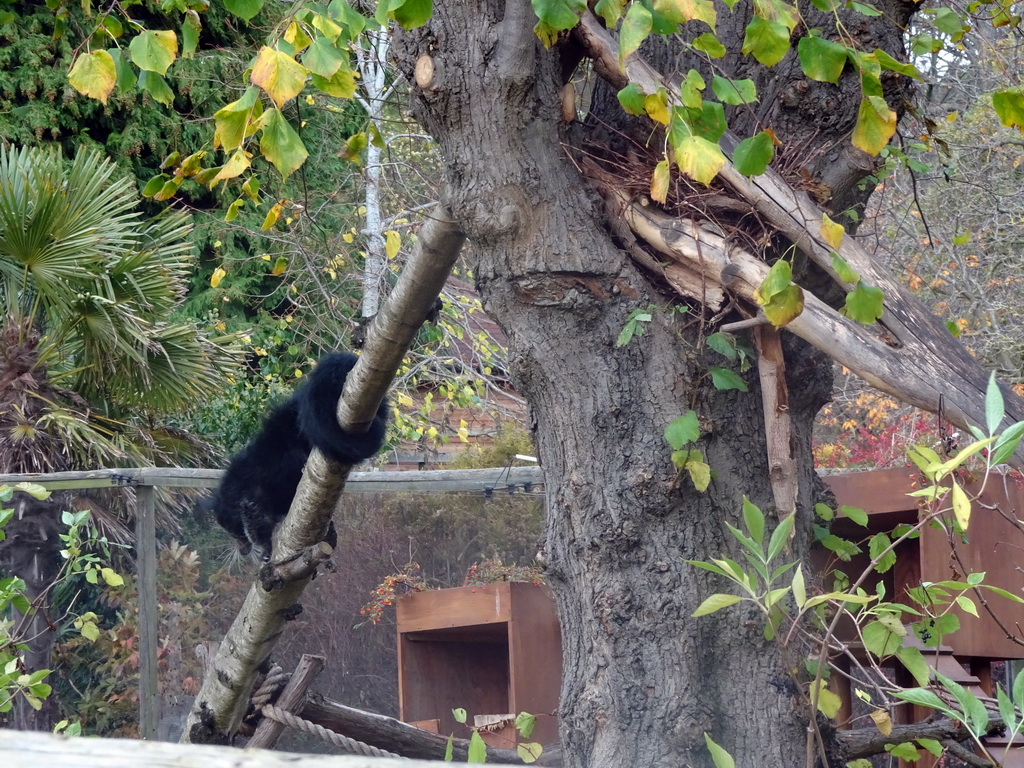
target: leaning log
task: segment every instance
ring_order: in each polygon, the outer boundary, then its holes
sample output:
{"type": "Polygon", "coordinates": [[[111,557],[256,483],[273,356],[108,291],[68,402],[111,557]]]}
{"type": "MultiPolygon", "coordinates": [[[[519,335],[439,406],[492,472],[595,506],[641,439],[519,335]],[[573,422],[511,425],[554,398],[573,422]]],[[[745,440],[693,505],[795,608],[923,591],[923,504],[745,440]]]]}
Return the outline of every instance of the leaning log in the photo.
{"type": "MultiPolygon", "coordinates": [[[[318,724],[343,735],[370,745],[412,758],[439,760],[444,758],[449,736],[429,732],[390,717],[353,708],[325,698],[314,693],[306,701],[298,714],[302,718],[318,724]]],[[[487,751],[488,762],[494,761],[523,765],[515,750],[489,747],[487,751]]],[[[545,747],[535,765],[546,766],[561,766],[561,750],[555,745],[545,747]]],[[[469,740],[456,737],[453,741],[453,762],[463,763],[467,761],[469,740]]]]}

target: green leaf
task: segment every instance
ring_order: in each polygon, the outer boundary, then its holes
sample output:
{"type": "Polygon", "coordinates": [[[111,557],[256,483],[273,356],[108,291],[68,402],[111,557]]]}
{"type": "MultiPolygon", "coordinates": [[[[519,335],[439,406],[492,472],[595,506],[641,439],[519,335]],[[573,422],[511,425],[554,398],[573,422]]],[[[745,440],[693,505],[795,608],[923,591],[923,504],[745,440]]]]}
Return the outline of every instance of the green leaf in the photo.
{"type": "Polygon", "coordinates": [[[707,746],[712,757],[713,762],[716,768],[735,768],[735,763],[729,753],[712,740],[705,731],[704,735],[707,746]]]}
{"type": "MultiPolygon", "coordinates": [[[[891,545],[891,541],[888,535],[884,531],[876,534],[869,540],[868,549],[870,555],[873,559],[877,558],[891,545]]],[[[880,559],[875,567],[876,572],[881,573],[887,572],[896,562],[896,555],[894,551],[890,550],[880,559]]]]}
{"type": "Polygon", "coordinates": [[[478,731],[475,730],[471,733],[469,746],[467,752],[467,763],[481,764],[486,762],[486,745],[482,739],[478,731]]]}
{"type": "Polygon", "coordinates": [[[619,33],[619,62],[623,61],[630,55],[635,52],[651,33],[653,22],[651,12],[639,2],[632,2],[628,8],[619,33]]]}
{"type": "Polygon", "coordinates": [[[595,13],[601,17],[605,22],[607,27],[613,29],[616,27],[624,12],[624,4],[625,0],[598,0],[594,9],[595,13]]]}
{"type": "Polygon", "coordinates": [[[261,11],[265,0],[224,0],[224,7],[232,14],[240,18],[247,23],[261,11]]]}
{"type": "Polygon", "coordinates": [[[842,314],[863,324],[867,325],[875,322],[882,316],[884,307],[884,295],[881,289],[865,284],[861,279],[852,292],[847,293],[845,304],[841,311],[842,314]]]}
{"type": "Polygon", "coordinates": [[[737,170],[742,174],[749,177],[756,176],[764,173],[768,165],[774,157],[774,143],[770,134],[765,130],[755,135],[742,140],[736,148],[733,154],[733,162],[737,170]]]}
{"type": "Polygon", "coordinates": [[[779,259],[773,264],[761,285],[755,290],[755,299],[759,305],[766,303],[773,297],[782,292],[792,284],[792,270],[790,264],[783,259],[779,259]]]}
{"type": "Polygon", "coordinates": [[[705,185],[709,185],[726,162],[726,158],[717,144],[700,136],[690,136],[685,138],[675,147],[677,164],[682,172],[691,178],[705,185]]]}
{"type": "Polygon", "coordinates": [[[695,38],[691,44],[696,50],[706,53],[710,58],[714,59],[723,58],[726,54],[727,50],[714,34],[710,33],[703,33],[695,38]]]}
{"type": "Polygon", "coordinates": [[[68,74],[68,83],[80,93],[88,97],[97,99],[105,105],[110,94],[113,90],[117,81],[116,65],[111,55],[105,50],[98,50],[91,53],[83,54],[77,58],[68,74]]]}
{"type": "Polygon", "coordinates": [[[457,723],[464,724],[467,720],[468,715],[464,708],[455,708],[451,710],[454,719],[457,723]]]}
{"type": "Polygon", "coordinates": [[[912,63],[906,63],[898,61],[882,49],[875,49],[874,54],[882,69],[888,71],[892,71],[897,73],[920,81],[923,79],[920,73],[912,63]]]}
{"type": "Polygon", "coordinates": [[[303,55],[303,64],[311,73],[316,74],[323,78],[330,79],[346,62],[346,57],[334,44],[331,40],[325,37],[318,37],[303,55]]]}
{"type": "Polygon", "coordinates": [[[745,525],[752,538],[756,542],[763,542],[765,526],[765,519],[764,515],[758,507],[744,495],[742,511],[745,525]]]}
{"type": "Polygon", "coordinates": [[[176,34],[170,30],[145,30],[133,38],[129,46],[129,54],[132,62],[142,70],[154,72],[159,75],[163,76],[176,57],[178,46],[176,34]]]}
{"type": "Polygon", "coordinates": [[[985,404],[986,426],[988,430],[988,434],[992,435],[996,433],[1005,416],[1004,401],[993,371],[990,375],[986,391],[985,404]]]}
{"type": "Polygon", "coordinates": [[[144,70],[139,73],[137,85],[139,89],[144,91],[150,95],[154,100],[168,107],[172,106],[174,99],[174,93],[162,76],[152,71],[144,70]]]}
{"type": "Polygon", "coordinates": [[[736,390],[743,392],[747,392],[748,388],[746,384],[740,376],[735,372],[731,370],[719,367],[713,367],[708,370],[711,375],[714,388],[719,391],[736,390]]]}
{"type": "Polygon", "coordinates": [[[586,0],[531,0],[532,7],[539,20],[554,30],[566,30],[575,27],[579,19],[579,14],[587,9],[586,0]]]}
{"type": "Polygon", "coordinates": [[[1009,127],[1024,127],[1024,89],[1019,87],[995,91],[992,95],[992,101],[993,107],[1002,125],[1009,127]]]}
{"type": "Polygon", "coordinates": [[[802,608],[807,601],[805,580],[802,571],[802,566],[798,565],[791,582],[791,586],[795,601],[798,608],[802,608]]]}
{"type": "Polygon", "coordinates": [[[717,332],[707,337],[706,342],[709,347],[724,356],[731,360],[736,360],[738,356],[735,337],[731,333],[717,332]]]}
{"type": "Polygon", "coordinates": [[[260,119],[258,128],[263,129],[259,147],[263,156],[275,166],[280,174],[285,178],[302,165],[308,154],[299,136],[277,108],[266,111],[260,119]]]}
{"type": "Polygon", "coordinates": [[[717,611],[735,604],[743,600],[740,596],[729,594],[720,593],[712,595],[702,602],[701,604],[691,616],[698,617],[711,614],[717,611]]]}
{"type": "Polygon", "coordinates": [[[770,562],[774,560],[791,538],[794,527],[795,517],[795,511],[782,519],[771,535],[767,555],[767,561],[770,562]]]}
{"type": "Polygon", "coordinates": [[[931,669],[920,650],[912,646],[901,647],[896,651],[895,655],[911,674],[919,686],[927,686],[929,682],[931,669]]]}
{"type": "Polygon", "coordinates": [[[848,519],[860,526],[867,527],[868,523],[868,515],[863,509],[847,505],[840,505],[838,511],[839,515],[848,519]]]}
{"type": "Polygon", "coordinates": [[[645,114],[645,101],[646,95],[642,89],[635,83],[630,83],[616,94],[620,104],[627,113],[633,115],[640,115],[645,114]]]}
{"type": "Polygon", "coordinates": [[[250,79],[253,84],[259,86],[275,103],[279,110],[288,101],[298,95],[304,87],[307,70],[290,56],[282,52],[262,45],[251,70],[250,79]]]}
{"type": "Polygon", "coordinates": [[[818,37],[804,36],[798,42],[798,54],[803,72],[811,79],[822,82],[837,83],[848,59],[846,46],[818,37]]]}
{"type": "Polygon", "coordinates": [[[1024,432],[1024,422],[1017,422],[1011,426],[999,436],[992,453],[991,464],[995,466],[1005,463],[1016,450],[1024,432]]]}
{"type": "Polygon", "coordinates": [[[989,720],[988,712],[984,704],[972,693],[964,688],[958,683],[936,671],[934,673],[936,678],[954,697],[960,705],[962,710],[966,715],[966,721],[973,734],[980,735],[985,733],[989,720]]]}
{"type": "Polygon", "coordinates": [[[515,719],[515,727],[521,738],[527,739],[531,737],[536,724],[536,716],[527,712],[520,712],[515,719]]]}
{"type": "Polygon", "coordinates": [[[963,37],[964,31],[964,22],[960,14],[948,7],[942,7],[925,12],[934,15],[933,22],[939,31],[951,36],[952,42],[956,42],[963,37]]]}
{"type": "Polygon", "coordinates": [[[189,10],[185,15],[183,20],[181,29],[182,41],[182,58],[193,58],[196,49],[198,45],[199,35],[202,29],[201,21],[197,12],[193,10],[189,10]]]}
{"type": "Polygon", "coordinates": [[[718,99],[728,105],[738,105],[757,102],[756,85],[751,79],[730,80],[716,75],[712,82],[712,89],[718,99]]]}
{"type": "Polygon", "coordinates": [[[263,112],[262,103],[259,99],[259,90],[249,86],[241,98],[223,107],[214,114],[215,128],[213,143],[215,147],[222,147],[227,153],[240,147],[245,137],[251,135],[256,129],[257,123],[263,112]]]}
{"type": "Polygon", "coordinates": [[[244,204],[244,199],[238,198],[230,204],[224,218],[224,222],[230,222],[236,219],[240,210],[244,204]]]}
{"type": "Polygon", "coordinates": [[[920,759],[920,754],[917,748],[910,742],[904,742],[896,745],[888,744],[884,745],[885,750],[895,757],[908,762],[914,762],[920,759]]]}
{"type": "Polygon", "coordinates": [[[851,268],[845,260],[835,253],[831,253],[833,267],[841,280],[848,283],[855,284],[859,282],[861,278],[858,273],[851,268]]]}
{"type": "Polygon", "coordinates": [[[115,63],[117,78],[117,89],[118,93],[123,94],[127,93],[134,89],[138,81],[138,77],[127,56],[119,49],[107,49],[115,63]]]}
{"type": "Polygon", "coordinates": [[[392,8],[388,15],[392,18],[405,30],[411,30],[422,26],[430,19],[433,13],[433,0],[403,0],[392,8]]]}
{"type": "Polygon", "coordinates": [[[94,642],[99,638],[99,630],[95,622],[89,621],[84,621],[79,629],[82,636],[91,641],[94,642]]]}
{"type": "Polygon", "coordinates": [[[780,22],[766,19],[760,16],[755,16],[746,28],[742,51],[744,55],[753,54],[754,58],[765,67],[770,67],[781,61],[790,48],[790,33],[788,28],[780,22]]]}
{"type": "Polygon", "coordinates": [[[703,102],[702,92],[706,87],[706,83],[700,73],[693,69],[690,69],[680,84],[680,100],[683,106],[696,109],[701,109],[703,102]]]}
{"type": "Polygon", "coordinates": [[[311,82],[319,90],[331,96],[349,99],[353,98],[357,90],[354,72],[348,68],[347,64],[339,69],[330,79],[324,78],[317,74],[311,75],[311,82]]]}
{"type": "Polygon", "coordinates": [[[821,503],[817,503],[814,508],[815,514],[824,521],[831,521],[834,517],[834,511],[828,505],[821,503]]]}
{"type": "Polygon", "coordinates": [[[683,446],[696,441],[701,436],[696,412],[691,410],[676,419],[666,427],[664,434],[666,440],[674,450],[681,450],[683,446]]]}
{"type": "Polygon", "coordinates": [[[863,628],[862,633],[866,649],[879,659],[893,655],[901,646],[903,636],[895,632],[882,621],[876,620],[870,622],[863,628]]]}

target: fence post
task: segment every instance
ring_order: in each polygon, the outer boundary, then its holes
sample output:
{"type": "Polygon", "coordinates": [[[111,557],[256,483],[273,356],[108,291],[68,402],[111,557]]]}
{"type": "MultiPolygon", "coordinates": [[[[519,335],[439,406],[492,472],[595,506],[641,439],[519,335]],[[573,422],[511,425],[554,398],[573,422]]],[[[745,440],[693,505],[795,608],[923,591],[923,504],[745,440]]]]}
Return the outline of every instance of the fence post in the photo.
{"type": "Polygon", "coordinates": [[[139,633],[139,685],[140,689],[139,730],[140,738],[150,740],[157,739],[157,725],[159,717],[159,702],[157,670],[158,602],[156,583],[156,569],[155,487],[148,485],[138,487],[136,506],[136,552],[139,611],[138,629],[139,633]]]}

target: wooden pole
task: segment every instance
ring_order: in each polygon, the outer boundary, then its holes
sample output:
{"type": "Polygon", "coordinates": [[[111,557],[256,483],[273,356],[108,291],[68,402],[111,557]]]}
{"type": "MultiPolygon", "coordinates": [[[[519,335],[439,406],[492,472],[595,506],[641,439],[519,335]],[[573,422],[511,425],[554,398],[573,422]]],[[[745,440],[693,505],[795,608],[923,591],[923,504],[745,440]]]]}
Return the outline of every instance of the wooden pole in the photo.
{"type": "Polygon", "coordinates": [[[138,625],[139,635],[139,684],[140,705],[139,732],[142,739],[156,740],[159,715],[159,702],[157,672],[158,601],[156,585],[157,564],[156,559],[155,492],[154,486],[140,486],[137,491],[136,510],[136,538],[139,615],[138,625]]]}

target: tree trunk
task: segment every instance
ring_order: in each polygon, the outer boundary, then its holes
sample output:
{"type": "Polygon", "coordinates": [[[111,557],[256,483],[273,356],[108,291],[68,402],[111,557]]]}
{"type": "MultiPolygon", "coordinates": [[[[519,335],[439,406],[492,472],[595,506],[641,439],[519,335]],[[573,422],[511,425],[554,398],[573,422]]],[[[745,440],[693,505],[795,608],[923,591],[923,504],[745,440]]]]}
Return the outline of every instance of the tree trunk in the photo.
{"type": "MultiPolygon", "coordinates": [[[[429,25],[397,39],[399,66],[418,86],[414,100],[417,116],[440,143],[446,163],[450,208],[472,242],[473,270],[487,310],[507,332],[515,384],[530,402],[547,486],[547,567],[562,626],[565,668],[559,717],[566,766],[712,766],[704,733],[731,752],[738,765],[806,765],[808,714],[800,684],[791,674],[802,662],[784,659],[779,645],[763,640],[763,622],[756,612],[737,607],[706,618],[690,618],[701,601],[727,585],[683,560],[727,556],[742,561],[724,523],[739,525],[743,495],[767,509],[771,496],[761,401],[753,371],[746,377],[750,393],[712,389],[705,361],[700,339],[713,331],[694,313],[674,314],[610,235],[594,193],[588,192],[573,146],[607,147],[629,129],[611,92],[596,92],[586,126],[563,120],[563,78],[580,56],[569,36],[546,51],[533,35],[534,16],[526,0],[481,4],[462,1],[437,3],[429,25]],[[716,474],[706,494],[696,493],[689,479],[677,477],[663,433],[666,425],[691,408],[699,414],[703,437],[698,446],[716,474]],[[615,342],[632,311],[658,304],[643,334],[620,349],[615,342]]],[[[840,87],[811,83],[800,76],[795,50],[771,72],[735,55],[717,62],[736,76],[756,79],[761,97],[758,116],[787,144],[830,173],[829,188],[840,212],[859,201],[851,180],[871,170],[870,158],[845,146],[857,113],[857,76],[847,73],[840,87]],[[807,121],[816,112],[828,120],[807,121]]],[[[806,558],[815,485],[810,449],[811,422],[830,392],[831,368],[828,358],[789,338],[785,350],[798,489],[796,531],[789,561],[806,558]]],[[[863,38],[899,56],[898,26],[857,16],[863,38]]],[[[717,36],[731,50],[738,50],[748,10],[741,4],[730,18],[720,14],[717,36]]],[[[904,5],[885,9],[897,23],[908,14],[904,5]]],[[[654,59],[671,60],[672,51],[652,46],[654,59]]],[[[678,58],[671,72],[700,66],[678,58]]],[[[652,171],[655,160],[632,170],[641,176],[652,171]]],[[[749,117],[735,122],[741,131],[754,127],[749,117]]]]}

